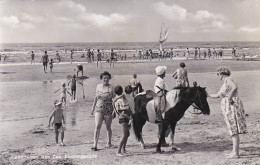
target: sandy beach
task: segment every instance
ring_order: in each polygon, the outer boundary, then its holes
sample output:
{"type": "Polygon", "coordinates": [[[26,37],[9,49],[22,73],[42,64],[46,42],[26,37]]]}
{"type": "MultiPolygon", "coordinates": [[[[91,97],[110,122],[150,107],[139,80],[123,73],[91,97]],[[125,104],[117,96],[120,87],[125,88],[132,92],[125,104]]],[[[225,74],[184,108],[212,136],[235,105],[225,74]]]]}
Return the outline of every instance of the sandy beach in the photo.
{"type": "Polygon", "coordinates": [[[170,88],[174,88],[175,82],[171,75],[178,66],[180,60],[152,60],[154,61],[116,62],[114,68],[110,68],[108,63],[102,63],[102,68],[96,68],[96,64],[83,63],[85,75],[90,77],[84,81],[84,86],[86,98],[82,97],[83,93],[79,85],[76,104],[69,102],[65,108],[66,123],[65,141],[66,146],[56,146],[54,140],[54,130],[46,127],[53,108],[53,101],[59,98],[59,94],[53,94],[60,86],[62,82],[68,82],[67,76],[75,74],[77,63],[70,64],[66,63],[54,64],[53,74],[44,72],[41,64],[32,65],[28,63],[21,65],[0,65],[0,104],[1,108],[0,117],[0,151],[1,155],[0,162],[4,164],[98,164],[231,164],[260,164],[260,115],[259,111],[260,87],[260,61],[211,60],[191,60],[185,61],[189,75],[190,82],[197,81],[199,85],[205,87],[210,94],[218,91],[222,83],[216,75],[216,67],[221,66],[229,66],[232,71],[232,76],[239,86],[239,94],[244,104],[247,117],[248,133],[241,136],[240,159],[226,159],[224,155],[232,150],[232,142],[227,130],[220,107],[220,100],[208,99],[212,114],[208,116],[200,115],[194,115],[187,112],[178,124],[175,137],[175,144],[183,150],[175,152],[171,151],[170,147],[164,147],[161,154],[155,153],[155,147],[158,141],[157,134],[157,125],[147,123],[144,128],[143,135],[147,148],[143,149],[139,146],[132,130],[126,147],[128,154],[121,159],[115,156],[122,134],[118,119],[114,119],[112,125],[112,140],[113,148],[105,149],[106,139],[106,132],[103,124],[98,145],[99,150],[95,152],[90,149],[93,143],[94,117],[89,115],[95,94],[96,85],[100,83],[99,74],[106,70],[112,74],[111,84],[124,86],[128,84],[132,74],[136,73],[145,90],[152,89],[156,77],[153,69],[160,64],[168,67],[166,78],[166,82],[170,88]]]}

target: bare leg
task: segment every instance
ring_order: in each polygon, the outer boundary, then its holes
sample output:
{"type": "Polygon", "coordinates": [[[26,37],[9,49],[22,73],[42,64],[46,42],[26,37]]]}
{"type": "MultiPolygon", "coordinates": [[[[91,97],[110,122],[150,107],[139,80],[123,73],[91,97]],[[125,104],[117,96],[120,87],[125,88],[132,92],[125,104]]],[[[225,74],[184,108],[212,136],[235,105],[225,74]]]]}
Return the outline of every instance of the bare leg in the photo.
{"type": "Polygon", "coordinates": [[[54,125],[55,133],[55,139],[57,145],[58,143],[58,138],[59,134],[58,129],[56,125],[54,125]]]}
{"type": "Polygon", "coordinates": [[[94,137],[94,141],[93,148],[97,148],[98,138],[99,140],[100,131],[104,117],[103,118],[103,114],[99,113],[95,113],[95,126],[94,137]]]}
{"type": "Polygon", "coordinates": [[[121,153],[121,150],[124,145],[124,148],[127,141],[127,139],[129,135],[128,123],[123,123],[121,124],[123,128],[123,137],[121,141],[119,146],[118,151],[117,153],[121,153]]]}
{"type": "Polygon", "coordinates": [[[61,136],[61,145],[64,145],[63,141],[64,139],[64,131],[62,127],[61,136]]]}
{"type": "Polygon", "coordinates": [[[106,124],[107,134],[108,140],[106,146],[107,147],[111,147],[111,145],[112,131],[111,126],[112,122],[112,118],[113,120],[112,116],[104,116],[105,124],[106,124]]]}
{"type": "Polygon", "coordinates": [[[233,135],[232,138],[233,145],[233,149],[231,153],[226,155],[228,158],[234,158],[239,157],[239,143],[240,139],[239,138],[239,134],[235,134],[237,135],[233,135]]]}

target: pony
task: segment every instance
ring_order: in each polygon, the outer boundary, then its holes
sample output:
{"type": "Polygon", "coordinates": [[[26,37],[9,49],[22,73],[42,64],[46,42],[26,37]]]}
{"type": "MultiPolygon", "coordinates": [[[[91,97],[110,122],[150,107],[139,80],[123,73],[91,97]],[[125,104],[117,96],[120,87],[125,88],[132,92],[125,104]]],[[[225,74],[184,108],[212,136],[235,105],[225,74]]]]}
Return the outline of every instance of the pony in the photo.
{"type": "MultiPolygon", "coordinates": [[[[161,125],[162,129],[160,132],[159,141],[156,148],[156,152],[161,152],[161,147],[165,140],[165,134],[169,125],[172,132],[172,136],[171,141],[172,150],[178,150],[174,145],[173,141],[175,132],[175,128],[178,121],[183,117],[186,110],[192,105],[197,109],[201,111],[200,113],[207,115],[211,114],[210,113],[210,109],[207,100],[207,93],[205,88],[198,86],[196,82],[194,82],[194,87],[177,87],[170,91],[166,93],[166,105],[164,117],[163,121],[161,125]]],[[[140,143],[144,149],[144,142],[142,136],[142,129],[146,122],[155,123],[155,118],[156,114],[155,114],[153,97],[150,97],[152,93],[147,91],[136,96],[134,99],[135,105],[135,111],[133,115],[133,127],[135,135],[137,139],[140,143]]]]}

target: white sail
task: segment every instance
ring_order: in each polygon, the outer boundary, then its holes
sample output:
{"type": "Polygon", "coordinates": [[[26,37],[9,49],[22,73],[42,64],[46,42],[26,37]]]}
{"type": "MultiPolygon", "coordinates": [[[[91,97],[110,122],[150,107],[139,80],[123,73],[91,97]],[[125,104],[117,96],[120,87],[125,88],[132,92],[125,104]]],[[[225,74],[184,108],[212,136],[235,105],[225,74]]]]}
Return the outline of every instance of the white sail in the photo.
{"type": "Polygon", "coordinates": [[[163,50],[162,45],[167,39],[168,37],[168,27],[167,29],[163,29],[163,26],[164,22],[161,27],[160,37],[159,41],[160,45],[160,51],[162,51],[163,50]]]}

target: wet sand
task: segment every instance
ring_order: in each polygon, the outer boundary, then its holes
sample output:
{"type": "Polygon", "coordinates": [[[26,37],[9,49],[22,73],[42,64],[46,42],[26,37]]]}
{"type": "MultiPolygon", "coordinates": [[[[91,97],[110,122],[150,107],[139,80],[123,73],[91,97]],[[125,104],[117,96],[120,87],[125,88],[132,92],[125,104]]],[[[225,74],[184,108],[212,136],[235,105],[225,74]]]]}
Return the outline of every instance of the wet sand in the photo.
{"type": "Polygon", "coordinates": [[[68,82],[66,77],[75,73],[77,64],[55,64],[53,74],[50,73],[44,74],[42,65],[16,65],[0,66],[0,100],[1,112],[0,138],[1,157],[0,162],[9,162],[19,164],[62,164],[66,163],[73,164],[167,164],[260,164],[260,141],[259,134],[260,122],[259,103],[260,95],[259,91],[260,87],[260,62],[256,61],[221,61],[217,60],[185,61],[189,75],[190,82],[197,81],[200,86],[206,86],[209,93],[214,93],[218,91],[222,83],[216,75],[215,71],[218,66],[230,66],[232,71],[232,76],[238,84],[239,88],[239,94],[244,104],[247,115],[248,134],[241,135],[241,158],[237,159],[226,159],[224,154],[231,151],[232,145],[220,108],[220,99],[215,100],[208,99],[211,110],[211,115],[207,116],[202,115],[196,116],[187,112],[184,118],[180,120],[176,130],[175,144],[183,150],[174,153],[169,147],[162,148],[164,152],[160,154],[155,153],[155,146],[158,141],[157,136],[157,126],[149,123],[146,124],[143,131],[144,140],[147,146],[145,150],[141,149],[136,140],[132,130],[127,146],[128,156],[121,158],[115,156],[122,132],[117,118],[114,120],[112,126],[113,133],[112,138],[113,148],[105,150],[106,138],[105,126],[103,125],[98,146],[100,150],[96,152],[90,150],[93,143],[94,117],[90,115],[91,106],[94,98],[96,85],[100,83],[99,74],[105,70],[111,72],[113,76],[111,80],[111,84],[115,85],[119,84],[123,86],[127,85],[132,73],[137,73],[138,77],[142,83],[144,89],[152,89],[156,77],[154,73],[154,68],[158,65],[166,65],[168,68],[166,79],[167,84],[170,88],[174,87],[175,82],[170,75],[178,66],[179,61],[156,61],[151,62],[125,63],[116,63],[115,68],[109,68],[108,63],[103,63],[102,69],[97,69],[95,64],[83,64],[85,74],[91,78],[84,81],[84,86],[86,98],[84,100],[80,85],[78,85],[77,102],[68,104],[65,108],[66,121],[67,121],[65,136],[65,147],[58,146],[54,145],[54,134],[53,129],[46,128],[49,116],[53,110],[53,101],[59,98],[59,94],[54,94],[54,91],[59,88],[62,82],[68,82]]]}

